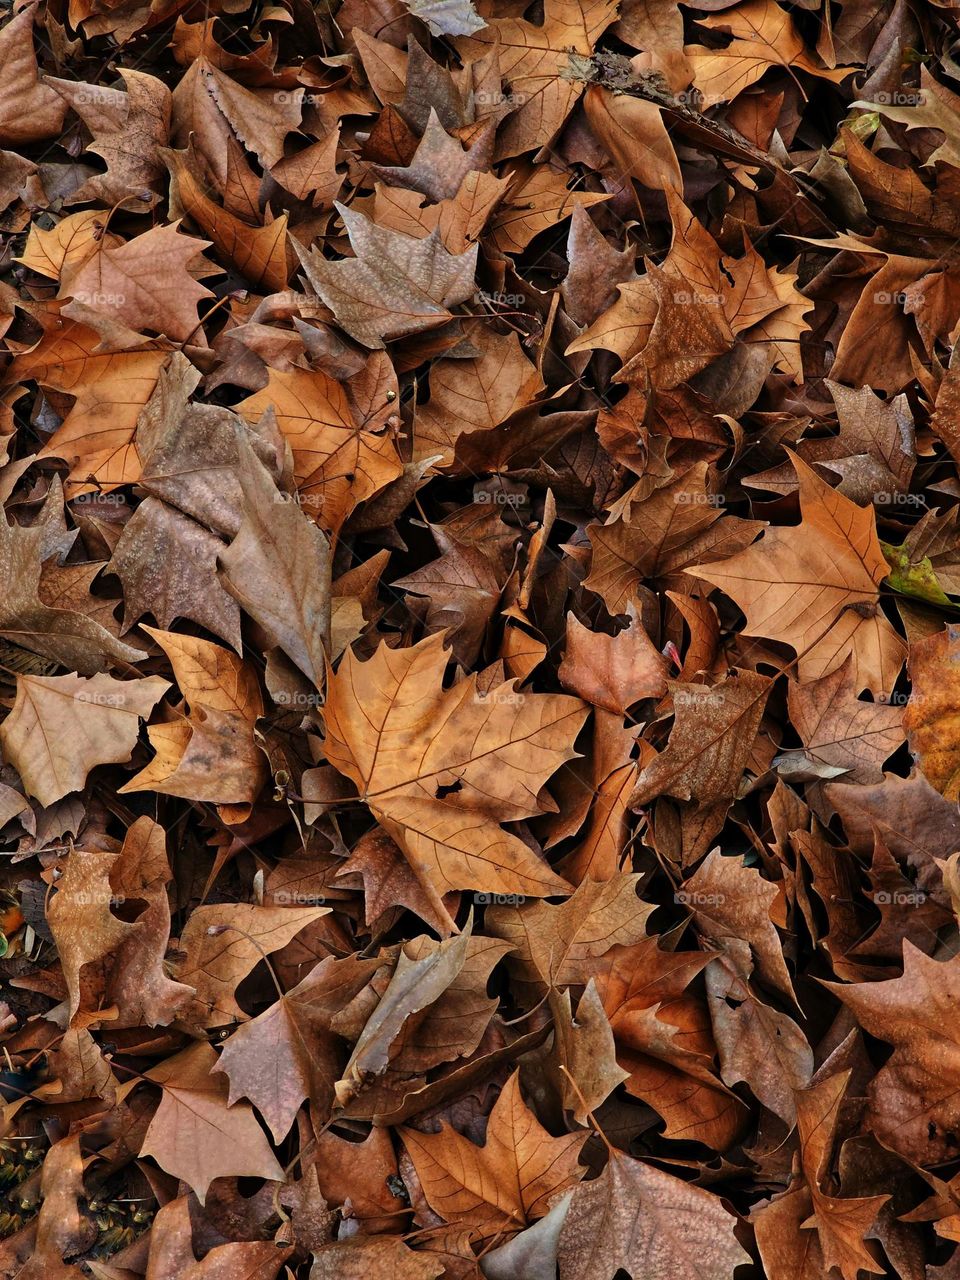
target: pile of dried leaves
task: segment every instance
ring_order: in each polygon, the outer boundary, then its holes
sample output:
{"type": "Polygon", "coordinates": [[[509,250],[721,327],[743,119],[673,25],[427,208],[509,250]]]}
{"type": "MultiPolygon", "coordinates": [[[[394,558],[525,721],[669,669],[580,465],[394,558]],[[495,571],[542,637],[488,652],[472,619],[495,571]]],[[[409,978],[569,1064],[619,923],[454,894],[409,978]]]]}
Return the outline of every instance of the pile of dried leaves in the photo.
{"type": "Polygon", "coordinates": [[[37,1280],[276,1280],[819,1280],[960,1279],[960,355],[960,66],[953,58],[960,9],[906,0],[418,0],[40,0],[6,11],[0,33],[0,841],[0,1068],[0,1275],[37,1280]]]}

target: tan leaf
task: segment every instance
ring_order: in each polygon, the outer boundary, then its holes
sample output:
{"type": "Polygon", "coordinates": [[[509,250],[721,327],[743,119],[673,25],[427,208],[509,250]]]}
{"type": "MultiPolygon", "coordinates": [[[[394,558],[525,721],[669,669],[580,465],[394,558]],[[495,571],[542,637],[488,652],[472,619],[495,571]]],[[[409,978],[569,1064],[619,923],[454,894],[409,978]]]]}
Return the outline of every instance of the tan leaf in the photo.
{"type": "MultiPolygon", "coordinates": [[[[209,242],[178,233],[178,222],[156,227],[118,246],[101,243],[97,250],[76,267],[62,274],[58,297],[70,299],[82,309],[75,317],[82,321],[102,317],[120,322],[136,335],[147,329],[181,342],[193,337],[199,330],[198,303],[213,296],[210,290],[199,284],[188,269],[202,259],[199,255],[209,242]]],[[[74,314],[73,308],[66,307],[64,314],[74,314]]]]}
{"type": "Polygon", "coordinates": [[[109,878],[115,854],[74,849],[47,909],[47,919],[58,950],[68,993],[68,1012],[72,1024],[82,1010],[81,1021],[96,1021],[96,1010],[102,990],[102,976],[96,972],[97,964],[125,944],[138,926],[121,922],[110,910],[117,898],[109,878]]]}
{"type": "Polygon", "coordinates": [[[545,0],[542,26],[521,17],[492,18],[482,30],[455,42],[462,56],[478,58],[492,45],[498,46],[500,71],[521,103],[501,132],[497,158],[510,157],[551,143],[583,91],[583,84],[563,76],[571,51],[585,55],[592,54],[595,42],[616,16],[615,0],[545,0]]]}
{"type": "Polygon", "coordinates": [[[34,378],[40,383],[76,398],[66,418],[42,451],[44,456],[63,457],[70,465],[71,480],[84,486],[92,479],[107,487],[136,482],[140,477],[140,459],[133,441],[138,415],[150,398],[169,353],[146,345],[138,350],[97,354],[97,333],[75,323],[67,331],[54,329],[34,350],[17,357],[9,372],[16,378],[34,378]]]}
{"type": "Polygon", "coordinates": [[[282,1182],[284,1174],[251,1108],[242,1102],[228,1107],[226,1082],[212,1072],[218,1061],[214,1048],[202,1040],[147,1073],[147,1078],[163,1088],[162,1100],[143,1138],[140,1156],[152,1156],[165,1171],[188,1182],[203,1205],[212,1180],[222,1177],[257,1177],[282,1182]]]}
{"type": "Polygon", "coordinates": [[[629,608],[631,624],[615,635],[588,630],[572,613],[567,615],[567,639],[565,653],[558,671],[561,684],[594,705],[625,715],[630,705],[647,698],[660,698],[666,691],[667,662],[656,649],[643,627],[637,613],[629,608]]]}
{"type": "Polygon", "coordinates": [[[3,88],[0,92],[0,145],[21,145],[52,137],[60,131],[66,111],[66,105],[54,91],[41,81],[33,41],[33,32],[38,6],[27,3],[6,22],[0,35],[0,61],[4,68],[3,88]]]}
{"type": "Polygon", "coordinates": [[[344,385],[320,371],[292,370],[280,371],[270,369],[267,387],[239,403],[238,411],[255,421],[270,407],[276,412],[278,425],[291,447],[300,505],[322,528],[337,532],[357,504],[373,496],[402,473],[402,465],[392,435],[358,425],[344,385]]]}
{"type": "Polygon", "coordinates": [[[214,248],[255,287],[274,293],[286,287],[291,263],[287,247],[287,215],[284,214],[263,226],[250,226],[211,199],[194,170],[190,152],[164,150],[163,155],[180,208],[209,238],[214,248]]]}
{"type": "Polygon", "coordinates": [[[560,1234],[559,1259],[561,1280],[611,1280],[619,1270],[650,1280],[729,1280],[736,1268],[750,1259],[734,1235],[735,1218],[723,1207],[719,1197],[650,1165],[613,1150],[601,1176],[576,1188],[560,1234]]]}
{"type": "Polygon", "coordinates": [[[0,726],[0,740],[6,757],[15,763],[29,793],[47,806],[72,791],[81,790],[90,769],[104,763],[122,763],[129,759],[137,740],[140,719],[147,719],[153,707],[171,685],[158,677],[121,681],[102,674],[87,678],[76,675],[45,677],[26,675],[17,676],[17,698],[11,715],[0,726]]]}
{"type": "Polygon", "coordinates": [[[955,624],[948,624],[943,630],[916,642],[911,649],[909,664],[912,692],[903,716],[903,726],[909,737],[910,746],[926,778],[947,800],[954,801],[960,797],[960,739],[955,722],[957,693],[960,688],[960,670],[957,665],[958,645],[960,634],[955,624]]]}
{"type": "Polygon", "coordinates": [[[621,874],[604,882],[584,881],[566,902],[558,905],[536,902],[524,903],[517,907],[497,906],[486,912],[485,924],[489,931],[511,943],[518,954],[512,962],[523,981],[545,987],[587,983],[594,962],[612,947],[634,943],[645,936],[645,924],[652,908],[636,896],[639,875],[621,874]]]}
{"type": "Polygon", "coordinates": [[[292,989],[256,1018],[238,1028],[225,1043],[216,1070],[225,1071],[230,1081],[230,1104],[242,1097],[248,1098],[263,1115],[276,1143],[283,1142],[303,1101],[308,1098],[318,1112],[329,1109],[338,1075],[338,1040],[327,1030],[332,1014],[355,997],[369,979],[378,962],[350,956],[340,960],[326,957],[292,989]]]}
{"type": "Polygon", "coordinates": [[[179,948],[183,955],[176,965],[175,978],[195,988],[196,995],[191,1008],[183,1014],[185,1020],[201,1028],[246,1018],[236,999],[236,988],[245,975],[268,954],[284,946],[310,923],[329,913],[326,907],[264,907],[243,903],[201,906],[194,909],[180,938],[179,948]]]}
{"type": "Polygon", "coordinates": [[[156,191],[163,168],[160,149],[167,144],[170,126],[172,97],[169,88],[161,79],[133,69],[121,68],[126,91],[99,86],[93,94],[85,82],[47,77],[45,81],[83,121],[93,137],[86,149],[102,158],[108,167],[106,173],[92,176],[71,194],[68,203],[79,204],[96,200],[108,206],[133,198],[132,206],[157,203],[156,191]]]}
{"type": "Polygon", "coordinates": [[[295,503],[287,502],[246,438],[238,437],[243,499],[243,521],[234,539],[219,557],[221,582],[242,608],[262,627],[270,645],[278,646],[318,689],[324,685],[325,645],[329,643],[332,591],[331,587],[332,549],[326,536],[295,503]]]}

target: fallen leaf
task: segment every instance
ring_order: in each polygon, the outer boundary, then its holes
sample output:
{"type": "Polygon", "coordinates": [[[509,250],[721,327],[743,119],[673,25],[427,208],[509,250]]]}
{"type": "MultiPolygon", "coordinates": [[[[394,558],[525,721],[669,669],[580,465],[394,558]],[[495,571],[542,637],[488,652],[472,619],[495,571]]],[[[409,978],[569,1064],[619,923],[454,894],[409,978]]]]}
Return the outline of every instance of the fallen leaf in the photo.
{"type": "Polygon", "coordinates": [[[15,763],[29,793],[46,806],[83,786],[90,769],[98,765],[128,761],[138,738],[140,719],[147,719],[155,705],[171,685],[158,677],[122,682],[106,675],[46,677],[24,675],[17,677],[17,698],[12,713],[0,727],[0,740],[5,756],[15,763]]]}
{"type": "Polygon", "coordinates": [[[578,1158],[585,1136],[572,1134],[551,1139],[522,1100],[517,1073],[512,1074],[489,1116],[485,1144],[479,1147],[452,1129],[432,1134],[405,1128],[400,1131],[403,1143],[415,1167],[430,1207],[445,1220],[454,1220],[467,1226],[474,1238],[485,1239],[504,1229],[521,1227],[550,1211],[551,1202],[581,1177],[578,1158]]]}
{"type": "Polygon", "coordinates": [[[399,845],[434,902],[452,888],[548,896],[568,887],[538,856],[498,824],[540,812],[537,794],[551,773],[573,755],[572,742],[586,715],[578,700],[559,695],[518,695],[508,682],[488,696],[479,693],[473,676],[446,691],[441,683],[447,660],[440,635],[404,651],[381,647],[364,667],[350,652],[330,681],[325,709],[328,760],[354,783],[375,817],[399,845]],[[528,761],[536,751],[537,771],[526,781],[506,767],[512,759],[528,761]]]}
{"type": "Polygon", "coordinates": [[[576,1187],[560,1234],[559,1251],[560,1277],[567,1280],[612,1280],[619,1269],[648,1276],[653,1280],[724,1280],[749,1257],[733,1235],[734,1220],[715,1195],[614,1150],[601,1176],[576,1187]]]}
{"type": "Polygon", "coordinates": [[[211,1071],[218,1061],[213,1047],[201,1041],[149,1072],[147,1079],[163,1087],[162,1099],[144,1137],[141,1154],[153,1156],[162,1169],[189,1183],[202,1205],[213,1179],[230,1176],[249,1176],[281,1181],[284,1174],[250,1108],[243,1103],[227,1106],[226,1083],[211,1071]]]}

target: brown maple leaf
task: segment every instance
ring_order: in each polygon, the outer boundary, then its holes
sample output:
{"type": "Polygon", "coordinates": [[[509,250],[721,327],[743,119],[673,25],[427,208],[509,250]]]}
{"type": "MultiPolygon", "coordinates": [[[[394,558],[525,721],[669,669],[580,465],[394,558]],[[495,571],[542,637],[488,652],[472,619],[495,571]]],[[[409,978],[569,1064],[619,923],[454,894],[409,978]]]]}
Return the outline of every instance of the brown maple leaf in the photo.
{"type": "Polygon", "coordinates": [[[877,539],[874,511],[859,507],[830,487],[796,456],[791,455],[800,483],[801,524],[797,530],[769,529],[755,545],[724,561],[699,565],[688,571],[724,589],[746,612],[745,634],[765,637],[790,645],[798,654],[798,669],[803,680],[829,675],[852,654],[855,686],[879,692],[891,692],[903,660],[904,646],[879,606],[878,587],[890,571],[877,539]]]}
{"type": "Polygon", "coordinates": [[[385,229],[338,203],[336,207],[346,228],[356,257],[336,262],[329,261],[315,250],[305,251],[295,244],[308,280],[350,336],[371,349],[381,349],[386,341],[444,324],[452,318],[449,308],[464,302],[475,292],[476,246],[459,254],[450,254],[441,244],[438,230],[420,240],[385,229]]]}
{"type": "Polygon", "coordinates": [[[383,645],[365,665],[348,652],[330,682],[325,710],[327,759],[356,785],[361,798],[402,849],[435,903],[451,888],[545,896],[568,888],[541,858],[499,824],[540,813],[539,792],[551,774],[574,755],[572,743],[587,714],[579,700],[561,695],[518,694],[510,681],[487,694],[479,693],[474,675],[445,691],[441,683],[447,662],[441,635],[408,649],[394,650],[383,645]]]}
{"type": "Polygon", "coordinates": [[[519,1073],[514,1073],[505,1085],[488,1119],[485,1144],[480,1147],[448,1127],[435,1134],[405,1128],[401,1130],[402,1141],[415,1167],[428,1204],[442,1219],[463,1224],[475,1239],[485,1239],[504,1230],[517,1229],[546,1213],[554,1200],[583,1174],[577,1160],[586,1135],[569,1134],[559,1138],[550,1137],[524,1102],[520,1092],[519,1073]]]}

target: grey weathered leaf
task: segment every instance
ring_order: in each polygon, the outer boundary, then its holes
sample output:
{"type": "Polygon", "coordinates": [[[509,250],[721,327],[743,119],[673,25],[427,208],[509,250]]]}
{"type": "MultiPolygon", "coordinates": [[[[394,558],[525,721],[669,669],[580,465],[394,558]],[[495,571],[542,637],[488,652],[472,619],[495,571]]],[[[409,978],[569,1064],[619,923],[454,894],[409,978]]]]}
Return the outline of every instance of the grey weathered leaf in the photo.
{"type": "Polygon", "coordinates": [[[468,36],[484,28],[487,23],[477,12],[471,0],[403,0],[411,13],[425,22],[435,36],[468,36]]]}

